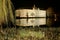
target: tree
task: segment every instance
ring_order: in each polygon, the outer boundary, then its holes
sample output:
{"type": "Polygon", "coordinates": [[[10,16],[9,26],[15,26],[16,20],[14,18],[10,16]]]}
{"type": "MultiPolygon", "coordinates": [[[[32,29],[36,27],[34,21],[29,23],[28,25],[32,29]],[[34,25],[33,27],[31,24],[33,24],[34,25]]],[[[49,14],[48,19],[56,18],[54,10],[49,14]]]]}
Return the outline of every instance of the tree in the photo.
{"type": "Polygon", "coordinates": [[[11,0],[0,0],[0,25],[5,24],[6,24],[8,27],[11,22],[14,24],[14,18],[12,6],[13,6],[11,2],[11,0]]]}

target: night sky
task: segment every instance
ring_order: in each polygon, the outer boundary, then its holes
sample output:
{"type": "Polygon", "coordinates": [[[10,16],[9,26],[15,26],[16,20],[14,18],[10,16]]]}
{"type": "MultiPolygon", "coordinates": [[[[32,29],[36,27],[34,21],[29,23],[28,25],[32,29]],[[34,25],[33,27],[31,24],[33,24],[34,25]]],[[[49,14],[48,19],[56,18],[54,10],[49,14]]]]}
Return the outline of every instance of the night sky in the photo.
{"type": "Polygon", "coordinates": [[[57,0],[11,0],[15,8],[15,9],[24,8],[32,8],[35,3],[36,7],[43,8],[43,9],[47,9],[48,7],[52,7],[56,10],[54,11],[60,11],[60,2],[57,0]]]}
{"type": "MultiPolygon", "coordinates": [[[[60,15],[60,1],[58,0],[11,0],[15,8],[15,10],[21,8],[32,8],[35,3],[35,5],[36,7],[41,9],[46,10],[48,7],[52,7],[56,13],[56,14],[59,13],[58,15],[60,15]]],[[[58,25],[60,25],[60,16],[56,17],[58,18],[56,22],[54,24],[55,26],[58,25]],[[56,24],[56,25],[55,25],[55,24],[56,24]]]]}

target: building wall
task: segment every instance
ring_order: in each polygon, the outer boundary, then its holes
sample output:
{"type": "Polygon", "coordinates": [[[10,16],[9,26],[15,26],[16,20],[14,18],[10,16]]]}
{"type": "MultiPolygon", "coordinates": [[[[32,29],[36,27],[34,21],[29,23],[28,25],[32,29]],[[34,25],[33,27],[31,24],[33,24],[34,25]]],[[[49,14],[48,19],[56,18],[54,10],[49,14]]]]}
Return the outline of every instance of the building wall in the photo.
{"type": "Polygon", "coordinates": [[[19,9],[21,10],[16,10],[16,17],[19,17],[23,19],[16,19],[16,21],[17,25],[24,26],[34,26],[39,25],[37,26],[41,25],[45,25],[46,23],[46,11],[45,10],[41,10],[37,9],[38,10],[32,9],[19,9]],[[19,23],[19,21],[20,21],[20,22],[19,23]]]}

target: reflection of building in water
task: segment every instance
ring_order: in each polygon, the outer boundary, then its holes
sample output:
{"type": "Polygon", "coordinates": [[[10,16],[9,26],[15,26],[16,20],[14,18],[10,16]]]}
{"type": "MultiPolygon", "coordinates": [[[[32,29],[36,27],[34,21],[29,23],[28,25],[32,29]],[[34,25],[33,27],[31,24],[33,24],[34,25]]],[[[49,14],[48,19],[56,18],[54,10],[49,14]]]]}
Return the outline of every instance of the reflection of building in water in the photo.
{"type": "Polygon", "coordinates": [[[19,9],[14,12],[16,12],[16,16],[17,20],[16,18],[16,24],[20,26],[35,26],[44,25],[51,26],[55,24],[53,23],[57,20],[56,15],[53,9],[53,8],[50,7],[46,10],[41,10],[38,8],[34,7],[33,9],[19,9]]]}
{"type": "Polygon", "coordinates": [[[46,11],[45,10],[35,9],[18,9],[17,11],[16,9],[16,14],[17,18],[21,18],[20,19],[16,19],[16,24],[22,26],[32,26],[41,25],[45,25],[46,23],[46,11]]]}

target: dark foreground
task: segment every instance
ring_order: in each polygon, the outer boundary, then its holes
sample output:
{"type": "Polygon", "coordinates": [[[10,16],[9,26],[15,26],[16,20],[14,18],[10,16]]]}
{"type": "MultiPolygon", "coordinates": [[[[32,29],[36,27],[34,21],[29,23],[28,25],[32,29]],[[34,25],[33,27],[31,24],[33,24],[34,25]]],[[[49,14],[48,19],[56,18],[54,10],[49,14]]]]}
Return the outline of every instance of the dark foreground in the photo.
{"type": "Polygon", "coordinates": [[[29,28],[20,27],[18,28],[0,28],[0,40],[60,40],[60,28],[51,28],[53,27],[47,28],[39,28],[41,27],[37,28],[38,27],[34,28],[31,28],[33,27],[29,28]]]}

